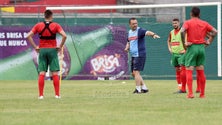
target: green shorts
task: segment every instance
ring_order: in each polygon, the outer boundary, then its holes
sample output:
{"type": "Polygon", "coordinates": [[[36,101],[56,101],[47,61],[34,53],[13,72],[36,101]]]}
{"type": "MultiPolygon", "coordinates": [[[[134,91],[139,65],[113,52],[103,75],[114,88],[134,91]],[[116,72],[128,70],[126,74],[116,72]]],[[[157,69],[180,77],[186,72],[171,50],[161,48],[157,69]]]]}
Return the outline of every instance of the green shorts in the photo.
{"type": "Polygon", "coordinates": [[[41,48],[39,52],[38,68],[39,73],[40,72],[43,71],[47,71],[48,69],[48,65],[50,70],[50,71],[55,72],[55,71],[59,71],[60,69],[58,57],[57,53],[58,53],[56,49],[54,48],[41,48]]]}
{"type": "Polygon", "coordinates": [[[184,65],[185,60],[184,59],[184,54],[179,54],[173,53],[171,57],[171,62],[172,66],[176,67],[182,65],[184,65]]]}
{"type": "Polygon", "coordinates": [[[194,44],[189,47],[187,49],[185,60],[185,66],[196,66],[205,65],[205,46],[202,44],[194,44]]]}

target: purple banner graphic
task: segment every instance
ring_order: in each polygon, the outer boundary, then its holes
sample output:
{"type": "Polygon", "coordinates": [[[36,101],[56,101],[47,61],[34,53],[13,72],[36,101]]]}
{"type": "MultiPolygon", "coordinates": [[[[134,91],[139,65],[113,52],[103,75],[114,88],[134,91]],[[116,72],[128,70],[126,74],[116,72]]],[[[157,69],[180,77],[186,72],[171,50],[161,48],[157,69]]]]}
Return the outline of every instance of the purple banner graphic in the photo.
{"type": "Polygon", "coordinates": [[[27,40],[26,41],[25,37],[27,33],[30,29],[31,28],[25,27],[13,27],[7,26],[9,27],[0,27],[0,57],[1,61],[2,59],[12,55],[15,55],[19,53],[28,49],[29,48],[27,40]]]}
{"type": "MultiPolygon", "coordinates": [[[[124,52],[124,49],[126,41],[126,28],[123,26],[114,26],[110,25],[108,26],[80,26],[64,27],[65,33],[66,31],[68,37],[65,45],[63,53],[59,53],[59,61],[62,66],[61,70],[63,79],[88,79],[101,80],[108,79],[112,80],[119,79],[128,79],[125,75],[128,75],[128,66],[127,59],[128,61],[127,53],[124,52]]],[[[25,37],[32,27],[17,26],[5,27],[1,26],[0,29],[0,66],[5,68],[0,68],[0,80],[12,80],[16,79],[21,80],[30,80],[37,79],[38,75],[37,69],[38,63],[37,59],[38,55],[33,49],[25,37]]],[[[34,40],[37,44],[39,40],[38,35],[34,35],[34,40]]],[[[61,39],[58,34],[57,40],[59,43],[61,39]]],[[[46,76],[50,77],[50,72],[48,72],[46,76]]]]}
{"type": "Polygon", "coordinates": [[[109,36],[113,38],[111,40],[110,38],[111,44],[104,47],[99,51],[88,59],[83,69],[82,74],[87,73],[89,73],[93,75],[94,77],[94,79],[98,79],[102,80],[107,79],[113,80],[118,79],[125,79],[125,77],[122,77],[128,73],[128,65],[127,61],[128,59],[126,51],[125,53],[124,51],[126,40],[126,29],[123,27],[117,26],[115,27],[109,27],[109,28],[111,31],[112,36],[109,36]]]}

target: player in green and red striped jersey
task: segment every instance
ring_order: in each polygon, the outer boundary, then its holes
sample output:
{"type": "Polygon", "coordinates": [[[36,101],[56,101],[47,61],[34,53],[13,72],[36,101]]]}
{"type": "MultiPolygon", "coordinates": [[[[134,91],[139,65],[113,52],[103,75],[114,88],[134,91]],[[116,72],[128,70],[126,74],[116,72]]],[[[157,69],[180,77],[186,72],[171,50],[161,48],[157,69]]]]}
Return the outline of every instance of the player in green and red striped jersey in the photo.
{"type": "Polygon", "coordinates": [[[55,94],[55,98],[60,98],[60,86],[58,72],[60,69],[59,64],[58,57],[57,53],[60,51],[64,44],[66,39],[66,35],[64,31],[60,25],[58,23],[52,22],[53,18],[53,14],[51,10],[47,10],[44,12],[45,20],[44,22],[37,23],[31,30],[28,34],[27,37],[31,44],[39,54],[38,70],[39,74],[38,82],[39,92],[39,99],[43,99],[44,81],[45,75],[49,66],[52,73],[52,77],[54,86],[55,94]],[[32,38],[34,34],[37,34],[38,32],[40,40],[39,42],[39,46],[36,45],[32,38]],[[62,36],[62,40],[60,45],[58,46],[57,47],[56,36],[57,32],[58,33],[62,36]]]}

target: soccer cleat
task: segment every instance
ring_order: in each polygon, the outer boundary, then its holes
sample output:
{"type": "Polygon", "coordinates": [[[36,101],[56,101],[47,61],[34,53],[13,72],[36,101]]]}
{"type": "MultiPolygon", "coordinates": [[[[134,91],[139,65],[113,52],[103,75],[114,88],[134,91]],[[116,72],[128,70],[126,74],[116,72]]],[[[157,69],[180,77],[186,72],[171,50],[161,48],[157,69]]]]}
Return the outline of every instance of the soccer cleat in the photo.
{"type": "Polygon", "coordinates": [[[192,99],[193,97],[194,99],[194,95],[192,94],[188,94],[187,97],[188,98],[192,99]]]}
{"type": "Polygon", "coordinates": [[[200,95],[199,98],[205,98],[205,95],[200,95]]]}
{"type": "Polygon", "coordinates": [[[57,99],[60,99],[61,97],[57,95],[55,95],[56,100],[57,99]]]}
{"type": "Polygon", "coordinates": [[[142,88],[141,93],[148,93],[149,92],[148,88],[147,90],[143,89],[142,88]]]}
{"type": "Polygon", "coordinates": [[[139,92],[136,88],[133,93],[134,94],[140,94],[142,92],[139,92]]]}
{"type": "Polygon", "coordinates": [[[186,91],[179,90],[175,92],[172,94],[177,94],[186,93],[186,91]]]}
{"type": "Polygon", "coordinates": [[[45,98],[43,96],[39,96],[39,97],[37,98],[41,100],[45,98]]]}

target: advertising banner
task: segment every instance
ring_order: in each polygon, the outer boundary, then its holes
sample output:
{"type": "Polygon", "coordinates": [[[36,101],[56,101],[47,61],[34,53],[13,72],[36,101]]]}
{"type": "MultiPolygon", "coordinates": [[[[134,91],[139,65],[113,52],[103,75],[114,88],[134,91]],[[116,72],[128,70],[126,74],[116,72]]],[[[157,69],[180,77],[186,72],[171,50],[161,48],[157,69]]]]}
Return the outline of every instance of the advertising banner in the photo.
{"type": "MultiPolygon", "coordinates": [[[[127,53],[124,52],[124,49],[126,41],[126,28],[123,26],[118,26],[109,25],[105,26],[81,26],[63,27],[67,35],[67,39],[64,47],[62,52],[58,53],[61,67],[62,78],[67,80],[78,79],[88,79],[101,80],[108,79],[112,80],[119,79],[129,79],[126,77],[128,74],[128,58],[127,53]]],[[[18,26],[11,26],[7,27],[1,26],[0,31],[0,80],[32,80],[37,79],[38,75],[37,66],[38,68],[38,56],[25,37],[32,27],[18,26]]],[[[34,35],[34,40],[38,45],[38,35],[34,35]]],[[[61,37],[57,34],[57,39],[58,45],[61,39],[61,37]]],[[[50,71],[47,72],[47,77],[50,78],[50,71]]]]}

